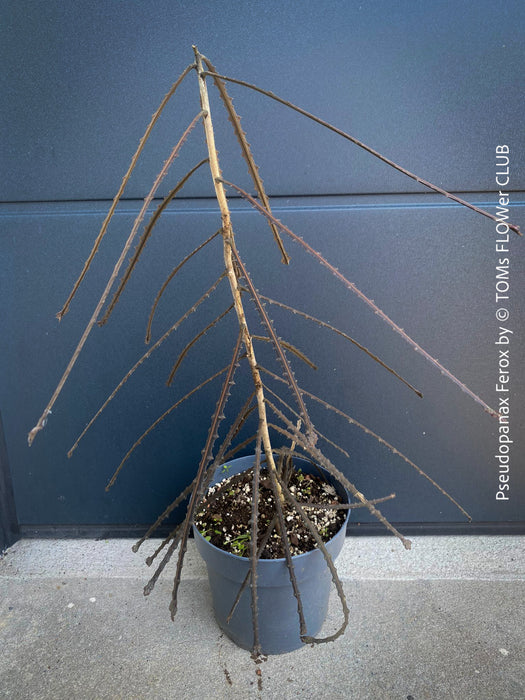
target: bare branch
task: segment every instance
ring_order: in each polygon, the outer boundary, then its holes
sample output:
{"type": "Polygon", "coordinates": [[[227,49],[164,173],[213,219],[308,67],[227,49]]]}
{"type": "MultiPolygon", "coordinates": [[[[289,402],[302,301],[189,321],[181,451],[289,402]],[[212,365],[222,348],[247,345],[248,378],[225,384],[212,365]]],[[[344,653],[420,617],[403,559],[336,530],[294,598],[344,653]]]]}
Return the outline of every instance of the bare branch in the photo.
{"type": "MultiPolygon", "coordinates": [[[[317,370],[318,368],[303,352],[296,347],[290,343],[286,341],[279,337],[278,343],[293,354],[314,370],[317,370]]],[[[266,336],[252,335],[252,339],[272,343],[271,339],[266,336]]]]}
{"type": "Polygon", "coordinates": [[[165,163],[144,201],[143,205],[136,219],[118,260],[104,290],[73,354],[62,377],[59,382],[50,400],[37,423],[28,434],[28,444],[31,446],[38,432],[43,429],[54,405],[77,360],[84,345],[102,309],[132,244],[138,229],[148,207],[163,179],[189,133],[203,114],[201,110],[194,118],[172,151],[168,159],[165,163]]]}
{"type": "MultiPolygon", "coordinates": [[[[259,559],[269,539],[277,524],[277,516],[274,515],[257,549],[257,557],[259,559]]],[[[225,622],[229,623],[240,600],[242,594],[251,578],[251,570],[248,570],[242,584],[232,605],[232,607],[225,622]]]]}
{"type": "Polygon", "coordinates": [[[182,526],[178,525],[166,539],[162,544],[159,550],[163,548],[172,538],[173,540],[169,548],[155,572],[144,588],[144,595],[147,596],[151,593],[159,577],[166,566],[169,562],[181,539],[182,530],[182,526]]]}
{"type": "MultiPolygon", "coordinates": [[[[279,97],[273,93],[246,82],[215,73],[211,71],[207,71],[203,73],[215,79],[228,81],[249,88],[273,99],[314,121],[334,132],[358,146],[393,168],[426,187],[477,213],[497,222],[498,218],[492,214],[470,203],[423,179],[402,167],[357,139],[338,128],[295,105],[290,102],[279,97]]],[[[508,224],[509,228],[519,235],[522,235],[518,226],[512,224],[508,224]]]]}
{"type": "Polygon", "coordinates": [[[419,474],[425,478],[439,491],[457,507],[470,522],[473,518],[468,514],[456,500],[416,464],[383,438],[368,428],[342,411],[316,396],[304,390],[303,393],[322,405],[327,409],[332,411],[344,418],[351,424],[354,425],[386,447],[394,454],[399,457],[416,470],[419,474]]]}
{"type": "Polygon", "coordinates": [[[217,377],[224,373],[229,368],[224,368],[202,382],[174,404],[158,418],[156,420],[139,438],[130,449],[120,464],[106,487],[107,492],[113,485],[122,468],[133,452],[141,443],[146,436],[153,430],[174,410],[185,401],[202,388],[217,377]]]}
{"type": "Polygon", "coordinates": [[[192,481],[177,497],[174,501],[172,501],[154,523],[141,538],[138,542],[133,545],[132,550],[136,554],[140,547],[151,535],[171,513],[179,505],[188,497],[194,485],[194,481],[192,481]]]}
{"type": "MultiPolygon", "coordinates": [[[[158,304],[164,292],[171,281],[183,266],[198,252],[221,233],[221,229],[219,229],[209,237],[182,260],[172,271],[162,286],[155,299],[148,319],[146,336],[145,340],[146,344],[150,342],[151,336],[151,327],[154,315],[158,304]]],[[[222,279],[225,273],[223,273],[219,279],[222,279]]]]}
{"type": "Polygon", "coordinates": [[[148,139],[155,124],[164,108],[173,95],[180,84],[189,72],[196,67],[194,63],[188,66],[182,73],[170,89],[163,99],[158,109],[153,115],[151,120],[144,134],[141,139],[118,191],[114,198],[112,205],[103,223],[92,250],[74,287],[62,309],[57,315],[59,321],[68,312],[70,304],[90,266],[94,257],[107,230],[108,226],[140,155],[148,139]]]}
{"type": "Polygon", "coordinates": [[[292,313],[303,317],[316,323],[320,326],[328,329],[344,338],[366,353],[369,357],[379,364],[396,377],[421,398],[423,397],[423,394],[383,361],[364,346],[344,332],[330,324],[302,311],[278,301],[272,299],[264,295],[260,294],[260,298],[271,304],[292,312],[292,313]]]}
{"type": "MultiPolygon", "coordinates": [[[[351,510],[366,507],[365,503],[357,502],[353,502],[351,503],[325,504],[317,503],[302,503],[303,508],[308,508],[324,510],[351,510]]],[[[368,500],[373,505],[375,505],[395,498],[397,494],[393,493],[384,497],[368,500]]]]}
{"type": "Polygon", "coordinates": [[[273,427],[288,439],[294,440],[316,461],[340,481],[355,498],[359,499],[376,518],[401,541],[406,549],[411,549],[411,542],[402,535],[383,515],[380,511],[373,506],[370,502],[325,456],[318,448],[309,444],[305,436],[297,430],[293,423],[287,419],[281,411],[267,399],[267,403],[272,410],[283,423],[288,426],[288,430],[282,428],[278,426],[273,427]]]}
{"type": "Polygon", "coordinates": [[[220,314],[193,338],[185,347],[180,354],[171,371],[167,381],[167,385],[170,386],[173,380],[175,374],[186,355],[196,342],[229,313],[234,307],[233,302],[227,309],[220,314]]]}
{"type": "Polygon", "coordinates": [[[255,433],[237,445],[226,453],[223,461],[226,462],[232,459],[233,456],[256,440],[257,434],[255,433]]]}
{"type": "MultiPolygon", "coordinates": [[[[306,390],[302,389],[302,393],[318,403],[328,410],[330,410],[341,416],[351,424],[354,425],[386,447],[394,454],[399,457],[416,470],[422,476],[428,480],[438,490],[445,496],[471,521],[472,517],[467,513],[455,499],[417,465],[405,455],[379,435],[358,421],[334,406],[306,390]]],[[[285,383],[283,379],[266,368],[262,367],[259,369],[278,381],[285,383]]],[[[265,386],[266,389],[284,403],[280,397],[265,386]]],[[[291,410],[289,406],[286,407],[291,410]]]]}
{"type": "Polygon", "coordinates": [[[154,213],[140,238],[134,254],[130,260],[128,267],[117,289],[102,318],[97,324],[101,326],[105,324],[108,320],[124,289],[127,284],[136,265],[154,228],[160,217],[168,205],[175,197],[194,173],[204,164],[208,162],[207,158],[200,161],[197,165],[190,169],[165,198],[154,213]]]}
{"type": "MultiPolygon", "coordinates": [[[[298,419],[299,414],[286,402],[275,392],[273,391],[265,384],[264,386],[264,390],[273,396],[298,419]]],[[[346,458],[350,459],[350,456],[347,451],[323,434],[316,429],[316,432],[319,437],[343,454],[346,458]]]]}
{"type": "Polygon", "coordinates": [[[283,512],[283,507],[280,500],[280,491],[284,493],[281,482],[278,489],[278,476],[276,470],[268,469],[268,472],[274,495],[274,500],[276,508],[277,524],[280,537],[284,550],[285,558],[294,595],[297,601],[297,609],[299,620],[301,638],[306,635],[307,631],[302,601],[295,573],[295,569],[289,543],[286,524],[283,512]]]}
{"type": "Polygon", "coordinates": [[[187,541],[196,506],[199,498],[201,483],[205,475],[205,471],[211,458],[213,446],[217,438],[219,425],[224,416],[223,411],[229,397],[233,379],[238,363],[243,334],[239,333],[232,356],[232,360],[226,370],[226,375],[211,423],[206,443],[202,452],[202,456],[195,480],[194,486],[187,509],[186,517],[184,521],[180,547],[170,606],[171,617],[173,621],[177,608],[177,597],[184,557],[187,547],[187,541]]]}
{"type": "Polygon", "coordinates": [[[231,443],[239,433],[248,417],[252,414],[256,407],[251,405],[255,396],[255,390],[248,397],[232,423],[226,436],[221,444],[213,463],[210,468],[210,471],[224,463],[226,461],[225,456],[226,451],[231,443]]]}
{"type": "Polygon", "coordinates": [[[260,649],[258,614],[257,581],[257,570],[258,554],[257,550],[258,532],[259,485],[260,475],[262,432],[262,422],[260,419],[255,451],[255,457],[253,469],[252,494],[251,532],[250,551],[251,598],[252,622],[254,636],[253,651],[254,655],[259,655],[260,649]]]}
{"type": "Polygon", "coordinates": [[[309,416],[293,373],[277,336],[274,330],[270,319],[267,314],[263,304],[236,249],[232,250],[235,259],[248,288],[251,297],[256,307],[260,317],[267,331],[268,335],[271,339],[278,359],[283,369],[283,372],[292,393],[299,407],[301,416],[306,425],[309,438],[314,444],[316,439],[315,434],[315,430],[309,416]]]}
{"type": "Polygon", "coordinates": [[[176,330],[187,317],[196,310],[201,303],[212,293],[224,276],[224,272],[216,281],[200,298],[193,306],[188,309],[182,317],[166,331],[162,337],[143,355],[127,373],[91,419],[84,429],[68,452],[68,457],[70,458],[81,440],[118,392],[140,365],[147,360],[150,356],[169,336],[172,332],[176,330]]]}
{"type": "Polygon", "coordinates": [[[299,502],[295,499],[285,483],[281,480],[281,487],[286,498],[298,513],[323,555],[330,572],[343,609],[343,622],[341,626],[335,633],[324,638],[316,638],[301,633],[301,638],[304,643],[314,643],[319,644],[334,641],[343,634],[348,624],[349,616],[349,612],[342,584],[334,564],[333,560],[315,526],[314,526],[299,502]]]}
{"type": "Polygon", "coordinates": [[[429,354],[386,314],[353,283],[349,281],[317,251],[287,227],[270,214],[251,196],[235,184],[222,180],[226,184],[232,187],[250,202],[263,215],[272,219],[283,231],[287,233],[304,248],[320,263],[324,266],[351,291],[367,304],[370,308],[411,346],[417,352],[438,369],[477,403],[481,405],[484,410],[496,418],[499,414],[489,406],[448,370],[436,359],[429,354]]]}

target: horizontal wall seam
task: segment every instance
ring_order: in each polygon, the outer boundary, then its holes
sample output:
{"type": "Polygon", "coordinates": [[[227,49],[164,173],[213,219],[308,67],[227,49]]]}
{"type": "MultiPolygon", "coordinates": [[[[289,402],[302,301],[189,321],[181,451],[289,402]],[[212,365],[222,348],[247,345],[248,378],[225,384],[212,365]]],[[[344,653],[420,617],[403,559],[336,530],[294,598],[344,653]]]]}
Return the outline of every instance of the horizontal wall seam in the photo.
{"type": "MultiPolygon", "coordinates": [[[[293,204],[272,206],[272,212],[277,213],[299,213],[328,212],[332,213],[352,211],[416,210],[423,209],[462,209],[462,205],[447,201],[445,202],[399,202],[340,204],[306,205],[293,204]]],[[[50,207],[57,207],[53,210],[43,209],[24,210],[26,206],[33,207],[34,203],[16,205],[10,204],[0,204],[0,218],[16,218],[90,216],[98,216],[107,214],[106,201],[98,207],[90,208],[72,208],[72,202],[48,202],[50,207]],[[60,205],[69,208],[60,210],[60,205]]],[[[163,213],[164,217],[179,214],[198,214],[219,213],[219,206],[205,206],[197,206],[168,209],[163,213]]],[[[126,200],[127,208],[122,207],[115,212],[114,216],[126,216],[136,214],[143,200],[126,200]]],[[[258,214],[248,205],[238,206],[232,205],[230,209],[232,213],[249,213],[258,214]]],[[[496,206],[495,199],[484,201],[476,201],[476,205],[486,209],[496,206]]],[[[525,200],[509,201],[508,208],[513,209],[525,206],[525,200]]],[[[187,203],[191,200],[179,200],[187,203]]],[[[159,199],[151,203],[163,201],[159,199]]],[[[393,195],[384,195],[390,197],[393,195]]]]}

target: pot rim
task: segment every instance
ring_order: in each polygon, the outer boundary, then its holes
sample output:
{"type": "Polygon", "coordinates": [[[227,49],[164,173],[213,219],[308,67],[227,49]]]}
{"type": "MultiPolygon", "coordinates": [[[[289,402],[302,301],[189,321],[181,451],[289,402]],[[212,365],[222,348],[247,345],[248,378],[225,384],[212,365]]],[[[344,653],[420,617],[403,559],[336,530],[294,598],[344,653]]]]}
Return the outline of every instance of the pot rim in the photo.
{"type": "MultiPolygon", "coordinates": [[[[251,562],[251,558],[237,555],[220,548],[205,539],[192,521],[192,527],[194,538],[198,537],[210,548],[237,561],[251,562]]],[[[267,566],[272,562],[281,563],[286,561],[285,557],[279,558],[258,558],[257,565],[267,566]]],[[[310,555],[317,551],[323,554],[317,546],[306,552],[292,556],[293,561],[300,561],[301,559],[310,555]]],[[[347,528],[348,522],[350,515],[350,509],[348,509],[346,517],[341,527],[325,545],[332,541],[340,534],[342,530],[347,528]]],[[[346,503],[350,502],[348,490],[339,481],[338,483],[343,488],[346,495],[346,503]]],[[[329,472],[320,465],[315,465],[325,473],[335,479],[329,472]]],[[[300,457],[295,458],[311,464],[310,461],[300,457]]],[[[249,466],[244,469],[235,473],[242,473],[252,467],[249,466]]],[[[247,455],[235,459],[244,459],[255,455],[247,455]]],[[[237,460],[229,460],[225,464],[234,462],[237,460]]],[[[222,468],[222,464],[217,467],[216,471],[222,468]]],[[[227,476],[217,484],[229,477],[227,476]]]]}

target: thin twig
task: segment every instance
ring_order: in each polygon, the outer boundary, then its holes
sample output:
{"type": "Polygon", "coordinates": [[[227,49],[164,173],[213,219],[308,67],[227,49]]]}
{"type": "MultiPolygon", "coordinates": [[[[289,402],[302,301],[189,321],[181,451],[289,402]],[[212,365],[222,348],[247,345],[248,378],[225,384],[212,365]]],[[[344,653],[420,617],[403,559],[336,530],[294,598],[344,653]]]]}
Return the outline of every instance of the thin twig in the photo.
{"type": "Polygon", "coordinates": [[[157,190],[188,135],[203,114],[201,110],[193,119],[172,151],[147,195],[117,262],[102,294],[74,352],[50,400],[37,423],[28,434],[28,444],[31,446],[38,432],[44,428],[48,418],[57,399],[74,366],[87,339],[97,321],[99,314],[103,307],[114,283],[118,276],[121,267],[130,249],[141,222],[157,190]]]}
{"type": "MultiPolygon", "coordinates": [[[[277,341],[287,350],[289,351],[297,357],[312,369],[317,371],[318,367],[306,356],[306,354],[290,343],[286,341],[281,338],[277,341]]],[[[252,339],[272,343],[271,339],[266,336],[252,335],[252,339]]]]}
{"type": "MultiPolygon", "coordinates": [[[[303,508],[307,508],[323,510],[351,510],[366,507],[366,504],[359,502],[353,502],[351,503],[323,504],[321,503],[302,503],[303,508]]],[[[373,505],[379,504],[395,498],[397,494],[393,493],[387,496],[375,499],[369,499],[369,503],[373,505]]]]}
{"type": "MultiPolygon", "coordinates": [[[[159,302],[168,285],[174,277],[187,262],[197,253],[221,233],[221,229],[219,229],[209,237],[182,260],[172,271],[160,289],[154,301],[148,320],[145,342],[148,344],[151,338],[151,328],[156,309],[159,302]]],[[[224,278],[225,272],[221,275],[220,279],[224,278]]]]}
{"type": "Polygon", "coordinates": [[[118,392],[131,376],[169,336],[174,331],[178,328],[181,324],[191,313],[195,312],[198,307],[215,289],[224,277],[224,272],[216,281],[199,299],[194,305],[187,310],[179,320],[168,329],[135,364],[127,373],[91,419],[68,452],[68,457],[70,458],[81,440],[118,392]]]}
{"type": "Polygon", "coordinates": [[[230,450],[225,454],[224,458],[224,462],[230,461],[233,456],[252,443],[256,440],[257,434],[255,433],[250,436],[230,450]]]}
{"type": "Polygon", "coordinates": [[[139,143],[137,150],[133,156],[129,167],[123,179],[119,189],[113,200],[111,207],[103,223],[92,250],[84,265],[83,269],[62,309],[56,316],[60,320],[68,312],[70,304],[90,266],[94,257],[107,230],[108,226],[133,170],[155,124],[164,108],[175,92],[182,81],[191,70],[195,68],[195,63],[188,65],[165,96],[156,112],[154,113],[150,122],[146,130],[139,143]]]}
{"type": "Polygon", "coordinates": [[[396,377],[421,398],[423,397],[423,393],[413,386],[393,369],[385,363],[368,349],[350,336],[336,327],[313,316],[283,303],[272,299],[264,295],[260,294],[260,298],[271,304],[292,312],[294,314],[298,315],[314,322],[320,326],[326,328],[339,335],[353,344],[368,355],[372,359],[396,377]]]}
{"type": "Polygon", "coordinates": [[[195,172],[204,164],[208,162],[207,157],[187,172],[163,200],[154,213],[140,238],[134,254],[130,260],[128,267],[115,292],[113,297],[106,310],[103,316],[98,322],[99,327],[106,324],[109,318],[132,274],[151,234],[160,217],[168,205],[176,196],[195,172]]]}
{"type": "Polygon", "coordinates": [[[167,385],[170,386],[173,380],[175,374],[186,355],[196,342],[212,328],[234,308],[233,302],[229,307],[220,314],[195,336],[185,347],[180,354],[171,371],[167,381],[167,385]]]}
{"type": "Polygon", "coordinates": [[[385,313],[353,283],[348,281],[343,274],[300,237],[279,221],[256,201],[253,197],[236,185],[225,180],[221,181],[235,189],[255,207],[263,215],[270,218],[285,232],[304,248],[319,262],[324,266],[351,291],[357,295],[364,302],[417,352],[438,369],[477,403],[481,405],[485,411],[495,417],[499,416],[498,412],[493,409],[448,370],[436,359],[429,354],[385,313]]]}
{"type": "Polygon", "coordinates": [[[169,408],[158,418],[150,426],[135,442],[119,465],[108,484],[106,487],[106,492],[113,486],[118,475],[126,462],[136,448],[140,445],[144,438],[162,422],[169,414],[190,397],[210,382],[222,374],[229,368],[227,366],[199,384],[169,408]]]}
{"type": "MultiPolygon", "coordinates": [[[[247,82],[229,77],[210,71],[206,71],[203,73],[215,79],[224,80],[230,82],[249,88],[275,100],[334,132],[358,146],[393,168],[426,187],[450,199],[455,202],[476,212],[494,221],[499,221],[498,217],[470,203],[423,179],[387,158],[374,149],[338,128],[269,91],[265,90],[247,82]]],[[[508,223],[508,227],[520,236],[522,235],[518,226],[508,223]]]]}

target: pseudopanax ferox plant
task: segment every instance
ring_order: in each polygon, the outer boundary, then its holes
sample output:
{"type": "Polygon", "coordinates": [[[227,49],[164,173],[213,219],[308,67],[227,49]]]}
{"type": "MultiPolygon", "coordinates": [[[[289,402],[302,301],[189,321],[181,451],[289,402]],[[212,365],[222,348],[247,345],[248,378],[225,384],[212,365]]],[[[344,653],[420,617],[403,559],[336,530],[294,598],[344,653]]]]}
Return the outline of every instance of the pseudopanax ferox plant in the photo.
{"type": "MultiPolygon", "coordinates": [[[[217,278],[188,309],[177,310],[173,325],[157,339],[121,380],[82,433],[69,454],[140,365],[221,285],[230,287],[231,303],[184,347],[170,373],[168,384],[198,340],[230,314],[236,317],[237,332],[232,336],[230,359],[226,367],[216,367],[211,355],[202,375],[194,378],[194,388],[180,399],[137,439],[114,473],[109,488],[137,445],[173,410],[215,379],[220,387],[198,468],[189,475],[187,488],[174,499],[134,547],[135,552],[180,504],[186,503],[186,515],[147,560],[148,566],[159,557],[160,563],[144,592],[148,594],[178,547],[178,553],[170,611],[174,618],[187,542],[194,522],[198,526],[196,535],[246,564],[246,573],[240,580],[234,602],[228,602],[226,631],[242,593],[247,598],[250,621],[249,647],[257,654],[268,649],[261,637],[260,578],[265,560],[277,557],[283,564],[295,611],[299,643],[332,641],[344,632],[349,613],[330,547],[334,534],[344,526],[350,508],[365,507],[408,549],[411,544],[383,515],[377,505],[391,496],[370,500],[324,454],[323,442],[349,457],[346,451],[317,430],[310,416],[308,405],[317,404],[339,415],[380,442],[431,482],[469,518],[468,514],[418,466],[377,434],[299,384],[292,368],[294,362],[309,362],[304,350],[282,339],[267,310],[274,306],[299,315],[343,337],[415,392],[419,392],[363,345],[327,322],[259,292],[235,233],[227,193],[245,199],[267,222],[284,265],[291,261],[284,241],[290,240],[338,279],[342,292],[354,294],[408,344],[491,415],[499,415],[426,351],[319,252],[274,216],[245,134],[226,87],[229,82],[253,90],[328,129],[426,187],[475,212],[496,221],[495,216],[418,177],[345,132],[268,91],[243,81],[222,75],[194,46],[195,61],[184,70],[156,110],[137,148],[84,267],[58,318],[64,317],[95,256],[139,158],[159,117],[181,83],[192,73],[197,79],[200,102],[192,119],[169,154],[147,194],[111,274],[58,386],[28,438],[30,445],[43,427],[94,326],[107,323],[164,211],[174,204],[185,184],[200,168],[209,168],[210,182],[221,214],[216,229],[195,250],[181,260],[161,285],[147,322],[146,342],[151,343],[152,321],[163,294],[179,270],[213,241],[222,241],[222,255],[217,263],[217,278]],[[319,639],[309,627],[297,561],[307,551],[316,551],[341,600],[343,619],[338,631],[319,639]],[[237,138],[253,184],[254,193],[247,192],[220,168],[207,84],[214,83],[237,138]],[[203,130],[203,158],[182,177],[143,224],[162,183],[190,133],[199,123],[203,130]],[[224,428],[229,396],[237,391],[236,374],[246,366],[251,385],[245,396],[236,397],[242,407],[224,428]],[[229,463],[236,454],[251,447],[250,469],[229,474],[229,463]],[[231,531],[232,504],[244,501],[244,511],[235,530],[231,531]],[[273,347],[274,365],[262,364],[260,348],[273,347]],[[239,435],[249,420],[256,423],[255,434],[241,440],[239,435]]],[[[509,223],[508,228],[521,235],[518,227],[509,223]]],[[[289,270],[291,285],[294,271],[289,270]]]]}

